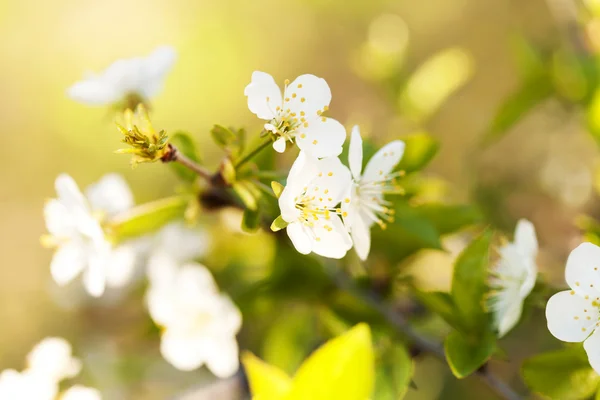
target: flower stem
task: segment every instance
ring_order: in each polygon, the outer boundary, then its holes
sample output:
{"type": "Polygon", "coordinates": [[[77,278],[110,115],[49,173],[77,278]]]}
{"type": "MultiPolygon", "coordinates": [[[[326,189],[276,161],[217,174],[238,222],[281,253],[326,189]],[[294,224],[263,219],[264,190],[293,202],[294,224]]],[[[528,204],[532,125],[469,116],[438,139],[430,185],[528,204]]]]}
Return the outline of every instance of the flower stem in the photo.
{"type": "Polygon", "coordinates": [[[196,173],[204,179],[211,183],[213,176],[207,169],[198,164],[194,161],[186,156],[181,152],[173,145],[169,143],[169,152],[165,154],[162,159],[163,162],[177,162],[187,168],[196,173]]]}
{"type": "MultiPolygon", "coordinates": [[[[334,283],[338,288],[347,292],[368,305],[381,314],[387,321],[392,326],[402,335],[408,339],[418,350],[431,354],[445,362],[446,358],[443,348],[439,343],[430,340],[414,330],[407,319],[401,314],[392,308],[386,305],[384,299],[375,291],[359,288],[349,276],[336,264],[325,260],[324,266],[334,283]]],[[[520,400],[524,398],[490,372],[487,363],[474,373],[503,399],[510,400],[520,400]]]]}
{"type": "Polygon", "coordinates": [[[269,138],[263,142],[253,150],[241,159],[235,164],[235,169],[237,170],[238,169],[253,158],[272,143],[272,140],[269,138]]]}

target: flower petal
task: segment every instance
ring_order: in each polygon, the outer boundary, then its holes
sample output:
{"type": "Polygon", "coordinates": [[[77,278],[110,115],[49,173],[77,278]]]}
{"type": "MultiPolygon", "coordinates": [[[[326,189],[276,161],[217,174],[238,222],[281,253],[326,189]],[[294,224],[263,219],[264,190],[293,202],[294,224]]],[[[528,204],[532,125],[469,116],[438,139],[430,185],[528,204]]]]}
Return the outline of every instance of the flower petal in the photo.
{"type": "Polygon", "coordinates": [[[167,225],[160,230],[156,237],[156,248],[167,253],[177,262],[181,263],[193,260],[203,256],[207,251],[210,245],[210,237],[206,232],[197,228],[189,227],[181,222],[175,222],[167,225]]]}
{"type": "Polygon", "coordinates": [[[397,140],[387,144],[378,151],[370,160],[367,164],[363,173],[362,182],[369,182],[381,180],[383,176],[389,174],[399,162],[404,154],[405,144],[402,140],[397,140]]]}
{"type": "Polygon", "coordinates": [[[71,176],[64,174],[60,174],[55,181],[55,189],[57,193],[59,201],[64,204],[66,208],[70,210],[75,209],[89,209],[86,201],[78,186],[71,176]]]}
{"type": "Polygon", "coordinates": [[[86,192],[86,196],[93,210],[103,211],[111,216],[129,209],[134,205],[133,195],[127,183],[121,175],[114,173],[104,175],[98,182],[87,187],[86,192]]]}
{"type": "Polygon", "coordinates": [[[257,115],[258,118],[266,120],[270,120],[276,117],[276,108],[282,106],[282,98],[281,91],[271,75],[256,70],[252,75],[251,83],[245,87],[244,93],[248,98],[248,106],[251,112],[257,115]]]}
{"type": "Polygon", "coordinates": [[[281,153],[285,152],[286,148],[286,139],[283,137],[279,137],[278,139],[273,142],[273,147],[276,152],[281,153]]]}
{"type": "Polygon", "coordinates": [[[81,361],[72,356],[72,348],[69,342],[62,338],[56,337],[49,337],[44,339],[39,343],[34,346],[27,356],[27,361],[28,371],[51,379],[57,382],[76,376],[81,371],[81,361]]]}
{"type": "Polygon", "coordinates": [[[358,214],[354,216],[353,224],[351,230],[351,236],[354,246],[354,248],[358,256],[362,261],[366,260],[370,251],[371,242],[371,238],[370,225],[368,221],[365,221],[365,217],[358,214]]]}
{"type": "Polygon", "coordinates": [[[72,281],[87,265],[87,253],[80,243],[73,241],[71,241],[64,244],[57,249],[53,257],[50,265],[50,269],[52,277],[57,284],[61,286],[65,285],[72,281]]]}
{"type": "Polygon", "coordinates": [[[343,150],[342,146],[346,138],[346,132],[344,126],[334,119],[322,117],[310,120],[298,128],[295,138],[298,147],[302,150],[317,158],[330,157],[338,156],[343,150]]]}
{"type": "Polygon", "coordinates": [[[588,357],[588,360],[592,368],[598,373],[600,373],[600,329],[595,329],[592,335],[588,339],[584,341],[583,345],[588,357]]]}
{"type": "Polygon", "coordinates": [[[313,252],[324,257],[338,259],[343,258],[347,252],[352,246],[352,241],[345,227],[339,217],[333,216],[329,221],[323,218],[319,218],[310,229],[314,233],[311,235],[312,247],[313,252]]]}
{"type": "Polygon", "coordinates": [[[526,256],[530,256],[535,257],[538,252],[538,243],[537,239],[534,225],[529,221],[525,219],[520,219],[517,223],[514,238],[514,242],[518,249],[526,256]]]}
{"type": "Polygon", "coordinates": [[[512,329],[518,322],[521,316],[522,312],[522,305],[523,303],[521,298],[517,297],[518,298],[513,298],[511,302],[506,304],[506,308],[495,312],[495,324],[498,330],[498,337],[502,337],[512,329]]]}
{"type": "Polygon", "coordinates": [[[174,48],[170,46],[160,46],[144,59],[143,63],[141,85],[138,90],[140,94],[146,98],[154,97],[162,88],[165,76],[172,68],[177,56],[177,54],[174,48]]]}
{"type": "Polygon", "coordinates": [[[74,385],[63,393],[60,400],[101,400],[101,393],[96,389],[79,385],[74,385]]]}
{"type": "Polygon", "coordinates": [[[565,270],[565,277],[567,282],[571,288],[579,293],[586,294],[594,297],[600,295],[600,247],[588,242],[581,244],[571,252],[568,258],[565,270]]]}
{"type": "Polygon", "coordinates": [[[104,293],[106,284],[106,273],[107,253],[101,252],[103,253],[93,254],[89,259],[88,266],[83,273],[83,283],[84,287],[91,296],[96,297],[100,297],[104,293]]]}
{"type": "Polygon", "coordinates": [[[362,170],[363,154],[363,144],[359,128],[356,124],[352,130],[350,143],[349,146],[348,160],[349,164],[353,177],[356,181],[360,180],[362,170]]]}
{"type": "Polygon", "coordinates": [[[72,99],[80,103],[90,105],[101,105],[113,103],[117,101],[122,97],[123,93],[107,83],[102,77],[93,76],[72,85],[67,91],[67,95],[72,99]]]}
{"type": "Polygon", "coordinates": [[[332,207],[341,202],[347,192],[351,184],[351,174],[348,168],[342,164],[338,157],[329,157],[317,161],[317,166],[318,172],[311,181],[307,188],[307,194],[315,197],[314,204],[320,207],[332,207]]]}
{"type": "Polygon", "coordinates": [[[72,236],[75,232],[75,222],[72,213],[67,209],[63,203],[56,199],[51,199],[44,204],[44,214],[47,230],[54,236],[63,238],[72,236]]]}
{"type": "Polygon", "coordinates": [[[289,237],[297,251],[302,254],[309,254],[312,249],[312,240],[308,231],[300,222],[292,222],[287,226],[286,231],[289,237]]]}
{"type": "Polygon", "coordinates": [[[106,282],[109,287],[122,287],[130,283],[134,275],[136,263],[136,252],[133,246],[125,244],[112,249],[107,265],[106,278],[106,282]]]}
{"type": "Polygon", "coordinates": [[[203,343],[204,337],[193,337],[188,334],[184,334],[168,329],[162,334],[160,349],[163,356],[168,362],[176,368],[183,371],[190,371],[199,368],[206,360],[206,354],[209,350],[205,342],[203,343]]]}
{"type": "Polygon", "coordinates": [[[321,116],[318,111],[323,112],[326,106],[329,106],[331,99],[331,92],[327,82],[323,79],[310,74],[306,74],[300,76],[287,86],[284,96],[285,99],[283,107],[297,113],[297,115],[302,115],[301,112],[304,112],[307,120],[321,116]]]}
{"type": "Polygon", "coordinates": [[[581,342],[589,336],[594,328],[599,316],[598,308],[592,303],[596,298],[586,298],[577,294],[573,291],[562,291],[552,296],[549,300],[546,307],[546,316],[549,330],[557,339],[567,342],[581,342]]]}
{"type": "Polygon", "coordinates": [[[206,365],[214,375],[220,378],[227,378],[233,376],[239,368],[238,345],[234,337],[230,338],[220,338],[217,340],[213,340],[209,347],[211,351],[207,354],[206,365]]]}
{"type": "Polygon", "coordinates": [[[296,198],[304,192],[304,188],[308,186],[311,181],[316,177],[319,171],[318,168],[317,160],[304,152],[300,152],[293,164],[288,175],[286,185],[278,201],[282,217],[285,221],[290,222],[296,221],[299,215],[299,211],[296,207],[296,198]]]}

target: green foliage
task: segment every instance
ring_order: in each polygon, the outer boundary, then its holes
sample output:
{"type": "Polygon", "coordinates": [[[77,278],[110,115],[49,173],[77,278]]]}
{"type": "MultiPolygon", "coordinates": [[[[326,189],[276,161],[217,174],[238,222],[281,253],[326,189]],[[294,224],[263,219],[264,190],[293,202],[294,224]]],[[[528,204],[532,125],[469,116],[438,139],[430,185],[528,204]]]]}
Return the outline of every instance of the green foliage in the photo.
{"type": "Polygon", "coordinates": [[[559,350],[536,355],[525,361],[522,367],[522,375],[525,382],[531,390],[554,399],[567,400],[576,400],[589,398],[596,392],[600,383],[600,377],[590,366],[585,352],[580,344],[559,350]]]}
{"type": "Polygon", "coordinates": [[[243,213],[242,224],[242,228],[245,232],[252,233],[256,232],[260,226],[260,220],[261,214],[259,210],[253,210],[249,208],[246,208],[243,213]]]}
{"type": "Polygon", "coordinates": [[[175,196],[144,204],[133,208],[124,213],[120,214],[107,222],[107,229],[117,242],[145,235],[153,232],[159,229],[163,226],[174,220],[183,219],[190,202],[191,201],[197,201],[192,197],[188,195],[175,196]]]}
{"type": "Polygon", "coordinates": [[[287,227],[288,223],[281,217],[283,216],[278,216],[273,222],[270,227],[273,232],[276,232],[287,227]]]}
{"type": "Polygon", "coordinates": [[[439,149],[439,142],[428,134],[424,133],[417,133],[412,135],[402,138],[406,145],[404,154],[397,168],[397,169],[406,171],[408,173],[423,169],[433,158],[437,153],[439,149]]]}
{"type": "MultiPolygon", "coordinates": [[[[195,141],[189,133],[183,131],[179,131],[170,136],[169,142],[176,147],[178,151],[193,161],[200,162],[200,158],[195,141]]],[[[189,182],[194,182],[198,177],[197,173],[180,164],[175,162],[168,163],[168,166],[183,180],[189,182]]]]}
{"type": "Polygon", "coordinates": [[[492,235],[491,231],[487,230],[480,236],[474,240],[459,256],[455,264],[452,282],[451,295],[462,325],[467,328],[469,332],[478,334],[484,332],[489,327],[489,318],[483,306],[486,293],[488,288],[487,283],[488,276],[489,248],[492,235]]]}
{"type": "Polygon", "coordinates": [[[257,210],[258,206],[258,199],[260,196],[260,192],[254,187],[252,182],[245,180],[247,181],[238,181],[234,182],[232,187],[234,191],[240,199],[246,208],[253,210],[257,210]]]}
{"type": "Polygon", "coordinates": [[[481,337],[468,337],[463,335],[457,331],[454,331],[449,334],[444,343],[444,348],[447,360],[453,374],[460,379],[467,377],[483,365],[491,356],[495,350],[496,339],[491,332],[481,337]]]}
{"type": "Polygon", "coordinates": [[[441,317],[451,326],[455,329],[462,331],[464,330],[454,305],[453,300],[450,294],[445,292],[422,292],[415,289],[414,292],[418,300],[428,309],[441,317]]]}
{"type": "Polygon", "coordinates": [[[409,353],[403,345],[399,344],[395,344],[386,349],[381,358],[377,360],[375,391],[373,398],[379,400],[393,400],[402,399],[411,385],[411,379],[414,372],[414,365],[409,353]]]}
{"type": "Polygon", "coordinates": [[[246,134],[244,129],[227,128],[220,125],[214,125],[210,132],[215,143],[228,152],[232,157],[236,158],[240,156],[243,151],[245,146],[246,134]]]}
{"type": "Polygon", "coordinates": [[[242,360],[246,369],[253,398],[257,400],[330,400],[334,398],[342,398],[346,400],[364,400],[370,398],[373,390],[375,377],[374,357],[369,326],[365,324],[359,324],[346,333],[327,342],[313,353],[300,367],[293,379],[288,378],[284,372],[257,359],[249,354],[243,354],[242,360]]]}
{"type": "Polygon", "coordinates": [[[284,187],[281,183],[274,181],[271,182],[271,187],[277,199],[278,198],[279,198],[284,188],[284,187]]]}

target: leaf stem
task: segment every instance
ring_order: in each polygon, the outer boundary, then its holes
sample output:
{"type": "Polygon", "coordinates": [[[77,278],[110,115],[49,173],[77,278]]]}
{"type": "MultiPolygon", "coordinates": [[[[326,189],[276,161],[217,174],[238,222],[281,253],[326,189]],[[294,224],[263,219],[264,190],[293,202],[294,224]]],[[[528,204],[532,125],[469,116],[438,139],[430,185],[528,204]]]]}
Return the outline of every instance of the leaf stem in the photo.
{"type": "Polygon", "coordinates": [[[253,158],[272,143],[272,140],[269,138],[263,142],[253,150],[245,156],[235,164],[235,169],[237,170],[238,169],[253,158]]]}
{"type": "Polygon", "coordinates": [[[169,143],[169,150],[162,159],[163,162],[177,162],[187,168],[196,173],[201,177],[209,182],[212,182],[213,175],[205,168],[186,156],[181,152],[173,145],[169,143]]]}
{"type": "MultiPolygon", "coordinates": [[[[381,314],[396,331],[404,336],[419,350],[433,355],[439,359],[445,362],[446,358],[443,348],[439,343],[430,340],[414,330],[407,319],[401,314],[392,308],[385,304],[384,300],[379,294],[372,290],[366,290],[359,288],[349,276],[336,264],[325,260],[324,267],[338,288],[347,292],[368,305],[381,314]]],[[[474,373],[503,399],[510,400],[520,400],[524,398],[514,391],[507,385],[489,371],[487,363],[474,373]]]]}

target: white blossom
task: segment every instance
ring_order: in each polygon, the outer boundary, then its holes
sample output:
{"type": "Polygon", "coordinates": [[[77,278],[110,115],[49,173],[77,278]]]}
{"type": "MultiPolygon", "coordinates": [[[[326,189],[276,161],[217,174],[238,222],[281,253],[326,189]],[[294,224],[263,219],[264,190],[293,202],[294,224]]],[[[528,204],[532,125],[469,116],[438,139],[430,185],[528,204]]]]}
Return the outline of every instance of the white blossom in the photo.
{"type": "Polygon", "coordinates": [[[82,272],[84,286],[91,295],[97,297],[103,294],[106,286],[119,287],[127,283],[134,269],[135,251],[128,245],[114,247],[106,237],[100,222],[103,218],[125,210],[132,205],[132,196],[127,186],[119,175],[107,175],[88,189],[88,199],[83,195],[74,180],[65,173],[56,178],[55,186],[58,197],[47,202],[44,209],[46,224],[49,234],[43,238],[44,244],[56,248],[50,267],[53,279],[59,285],[66,285],[82,272]]]}
{"type": "Polygon", "coordinates": [[[238,369],[238,348],[236,337],[242,322],[241,314],[235,305],[227,296],[220,293],[209,271],[202,265],[195,263],[189,263],[179,266],[175,259],[164,253],[156,253],[150,259],[148,269],[150,284],[146,297],[148,309],[153,320],[164,329],[161,338],[161,353],[168,362],[178,369],[187,371],[196,369],[205,364],[217,376],[222,378],[232,376],[238,369]]]}
{"type": "Polygon", "coordinates": [[[60,400],[101,400],[101,394],[97,389],[83,386],[81,385],[75,385],[65,391],[60,398],[60,400]]]}
{"type": "Polygon", "coordinates": [[[117,60],[109,66],[106,70],[99,74],[89,73],[84,80],[78,82],[69,88],[68,95],[73,99],[84,104],[95,105],[104,105],[122,101],[128,96],[140,97],[143,101],[149,99],[161,90],[165,76],[173,66],[176,56],[175,50],[168,46],[157,47],[149,56],[117,60]]]}
{"type": "Polygon", "coordinates": [[[546,315],[549,331],[558,339],[567,342],[582,342],[592,368],[597,372],[600,373],[600,315],[600,247],[590,243],[586,242],[581,244],[571,252],[568,258],[565,270],[566,281],[571,289],[557,293],[550,298],[546,307],[546,315]]]}
{"type": "Polygon", "coordinates": [[[505,336],[518,322],[521,316],[524,300],[531,292],[535,284],[537,276],[536,258],[538,251],[538,245],[535,228],[530,221],[522,219],[517,222],[514,237],[514,242],[505,244],[499,248],[500,258],[493,268],[490,284],[492,290],[489,304],[493,314],[494,324],[499,337],[505,336]]]}
{"type": "Polygon", "coordinates": [[[400,161],[404,153],[405,143],[399,140],[390,142],[378,151],[367,164],[363,172],[362,168],[363,160],[362,140],[358,126],[355,126],[352,131],[348,159],[353,179],[342,205],[342,213],[345,225],[350,232],[354,245],[355,250],[360,259],[365,260],[370,252],[371,240],[370,229],[375,222],[384,230],[387,222],[393,222],[394,210],[388,207],[392,204],[384,199],[384,193],[403,193],[402,189],[395,183],[395,178],[402,175],[402,172],[391,172],[400,161]]]}
{"type": "Polygon", "coordinates": [[[301,75],[290,84],[286,79],[283,94],[271,75],[256,70],[252,75],[251,83],[246,87],[244,93],[248,98],[248,108],[261,119],[269,121],[264,125],[265,130],[271,132],[276,138],[273,146],[276,151],[281,153],[285,151],[287,142],[295,142],[299,148],[317,158],[337,156],[342,152],[342,146],[346,137],[346,130],[338,121],[323,116],[331,101],[331,92],[326,80],[309,74],[301,75]]]}
{"type": "MultiPolygon", "coordinates": [[[[80,360],[72,356],[72,347],[64,338],[50,337],[44,339],[34,347],[27,356],[27,368],[20,372],[13,369],[8,369],[0,372],[0,399],[15,400],[55,400],[59,392],[59,385],[61,381],[72,378],[79,374],[81,367],[80,360]]],[[[88,388],[84,391],[82,386],[75,385],[61,396],[61,400],[100,400],[101,396],[97,390],[88,388]],[[95,397],[85,395],[93,392],[95,397]]]]}
{"type": "Polygon", "coordinates": [[[287,179],[287,183],[279,199],[281,216],[288,224],[286,228],[288,234],[297,251],[303,254],[315,253],[325,257],[341,259],[352,246],[352,241],[340,218],[341,210],[338,206],[351,181],[350,171],[340,161],[337,157],[324,158],[319,160],[302,151],[292,166],[287,179]]]}

